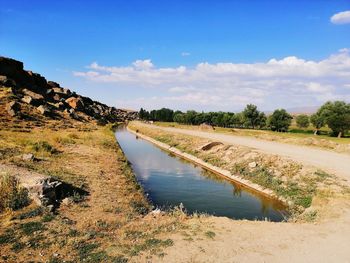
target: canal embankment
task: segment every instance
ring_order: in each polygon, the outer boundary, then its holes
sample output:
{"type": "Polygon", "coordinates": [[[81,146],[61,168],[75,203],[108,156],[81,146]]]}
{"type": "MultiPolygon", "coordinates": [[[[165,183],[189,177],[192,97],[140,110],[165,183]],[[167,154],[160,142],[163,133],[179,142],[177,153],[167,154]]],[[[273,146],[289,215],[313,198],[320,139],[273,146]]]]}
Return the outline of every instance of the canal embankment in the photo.
{"type": "Polygon", "coordinates": [[[149,125],[139,122],[131,122],[127,128],[140,137],[149,141],[161,148],[171,153],[201,166],[230,180],[240,183],[246,187],[272,198],[275,198],[287,204],[294,219],[317,214],[326,200],[330,197],[342,196],[347,190],[347,186],[334,175],[325,172],[315,167],[302,164],[281,156],[264,153],[252,148],[243,146],[224,143],[215,145],[208,150],[203,149],[203,145],[213,142],[212,140],[184,134],[162,130],[153,125],[149,125]]]}

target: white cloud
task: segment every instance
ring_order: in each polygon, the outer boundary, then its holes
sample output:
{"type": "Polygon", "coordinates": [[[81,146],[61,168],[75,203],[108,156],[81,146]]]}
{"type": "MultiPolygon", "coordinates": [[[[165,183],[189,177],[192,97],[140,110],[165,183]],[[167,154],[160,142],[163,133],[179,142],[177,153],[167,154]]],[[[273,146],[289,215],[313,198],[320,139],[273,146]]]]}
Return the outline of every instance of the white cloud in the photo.
{"type": "Polygon", "coordinates": [[[137,60],[132,64],[136,67],[134,68],[142,69],[146,69],[144,70],[151,69],[153,66],[153,64],[150,59],[146,59],[148,60],[137,60]]]}
{"type": "Polygon", "coordinates": [[[335,24],[346,24],[350,23],[350,9],[349,11],[345,11],[334,14],[330,19],[331,22],[335,24]]]}
{"type": "MultiPolygon", "coordinates": [[[[343,49],[320,61],[307,60],[293,56],[286,57],[281,59],[272,58],[266,62],[252,63],[219,63],[213,64],[206,62],[200,63],[191,69],[184,66],[164,68],[154,66],[150,60],[138,60],[126,67],[106,67],[94,62],[89,66],[87,71],[74,72],[75,76],[84,78],[91,82],[104,83],[111,83],[116,89],[125,88],[129,91],[134,89],[133,99],[119,100],[117,106],[138,108],[142,106],[152,108],[167,106],[175,108],[205,110],[234,110],[242,108],[247,103],[254,103],[265,110],[276,107],[294,107],[320,104],[329,99],[335,99],[350,100],[350,95],[348,86],[350,82],[350,57],[348,49],[343,49]]],[[[124,94],[120,91],[120,97],[124,94]]]]}
{"type": "Polygon", "coordinates": [[[181,56],[190,56],[190,53],[188,52],[183,52],[182,51],[181,56]]]}

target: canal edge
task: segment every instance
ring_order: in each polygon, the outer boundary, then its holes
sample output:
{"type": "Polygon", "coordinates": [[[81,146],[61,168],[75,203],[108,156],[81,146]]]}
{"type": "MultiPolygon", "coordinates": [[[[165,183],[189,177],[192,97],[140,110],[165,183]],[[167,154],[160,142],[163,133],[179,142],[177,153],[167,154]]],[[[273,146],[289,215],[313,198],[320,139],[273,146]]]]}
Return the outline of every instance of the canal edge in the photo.
{"type": "Polygon", "coordinates": [[[204,161],[190,154],[184,152],[176,148],[162,142],[156,140],[152,138],[141,133],[135,131],[131,129],[127,126],[127,130],[137,136],[148,141],[162,149],[173,154],[202,167],[203,168],[212,172],[226,179],[227,180],[232,181],[238,184],[250,189],[267,197],[273,199],[277,200],[283,203],[284,205],[288,206],[287,200],[277,195],[270,189],[264,188],[261,186],[250,181],[233,174],[229,171],[218,167],[204,161]]]}

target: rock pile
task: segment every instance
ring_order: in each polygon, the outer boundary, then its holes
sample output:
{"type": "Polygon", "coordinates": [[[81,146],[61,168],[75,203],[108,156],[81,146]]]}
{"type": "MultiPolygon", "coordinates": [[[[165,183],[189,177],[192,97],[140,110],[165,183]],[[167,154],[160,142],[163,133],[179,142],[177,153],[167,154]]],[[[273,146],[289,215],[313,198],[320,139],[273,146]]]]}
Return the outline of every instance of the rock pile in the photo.
{"type": "Polygon", "coordinates": [[[39,74],[24,70],[22,62],[4,57],[0,57],[0,86],[10,87],[18,100],[11,101],[6,108],[9,115],[14,116],[18,114],[21,110],[20,103],[31,105],[36,112],[48,117],[55,117],[57,114],[80,120],[85,119],[96,119],[99,123],[118,122],[135,119],[138,117],[138,113],[134,111],[130,111],[114,108],[75,93],[66,88],[61,87],[58,83],[52,81],[48,81],[39,74]]]}

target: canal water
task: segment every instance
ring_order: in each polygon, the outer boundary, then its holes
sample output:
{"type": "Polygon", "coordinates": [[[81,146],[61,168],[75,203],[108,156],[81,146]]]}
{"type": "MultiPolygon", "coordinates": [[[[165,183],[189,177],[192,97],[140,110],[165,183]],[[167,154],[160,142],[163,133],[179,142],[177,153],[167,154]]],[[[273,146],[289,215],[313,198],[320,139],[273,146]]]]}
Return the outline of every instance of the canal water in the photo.
{"type": "Polygon", "coordinates": [[[285,208],[281,203],[248,190],[232,182],[226,180],[219,176],[172,155],[160,149],[148,141],[139,138],[125,129],[125,127],[120,127],[116,132],[116,138],[124,153],[131,164],[134,172],[153,204],[153,205],[162,209],[166,209],[178,206],[182,203],[187,212],[191,214],[194,212],[205,213],[217,216],[222,216],[237,219],[282,221],[286,213],[285,208]]]}

